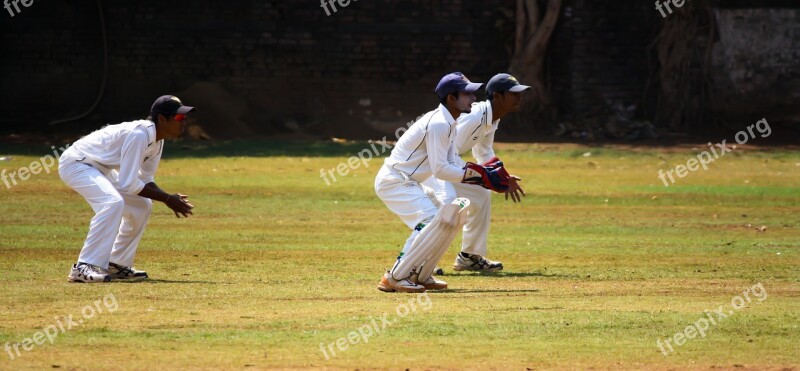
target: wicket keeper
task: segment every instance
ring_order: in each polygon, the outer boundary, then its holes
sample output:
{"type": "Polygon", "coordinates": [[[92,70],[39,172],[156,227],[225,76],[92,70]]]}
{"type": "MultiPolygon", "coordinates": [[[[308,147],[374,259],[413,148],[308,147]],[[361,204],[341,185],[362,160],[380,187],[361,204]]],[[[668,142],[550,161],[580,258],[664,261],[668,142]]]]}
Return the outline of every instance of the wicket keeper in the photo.
{"type": "Polygon", "coordinates": [[[470,106],[476,99],[474,92],[480,89],[483,84],[470,82],[462,73],[458,72],[443,76],[435,90],[440,99],[440,105],[417,120],[399,140],[377,175],[375,181],[375,192],[390,210],[399,216],[412,231],[394,265],[381,279],[378,289],[385,292],[423,292],[427,289],[447,289],[447,283],[431,276],[434,268],[466,221],[469,200],[455,197],[455,191],[450,183],[467,183],[480,186],[500,192],[506,190],[508,184],[502,168],[489,168],[472,163],[464,163],[457,155],[453,145],[456,135],[456,120],[461,114],[470,112],[470,106]],[[445,206],[432,192],[426,192],[420,183],[432,176],[444,182],[444,189],[453,201],[445,206]]]}
{"type": "MultiPolygon", "coordinates": [[[[458,118],[457,129],[454,145],[458,156],[471,152],[477,163],[483,164],[499,161],[493,147],[495,133],[499,127],[499,121],[508,114],[519,111],[522,101],[523,92],[532,90],[530,86],[522,85],[512,75],[501,73],[492,77],[486,85],[487,100],[473,104],[470,112],[458,118]]],[[[491,191],[480,187],[475,187],[467,184],[453,183],[457,196],[470,199],[470,212],[463,230],[462,247],[452,266],[455,271],[501,271],[504,265],[498,261],[493,261],[485,258],[488,248],[488,237],[491,214],[491,191]]],[[[518,185],[519,177],[513,175],[509,176],[509,188],[505,193],[506,201],[510,197],[513,202],[520,202],[525,191],[518,185]]],[[[437,195],[447,202],[453,198],[448,196],[445,182],[431,177],[422,184],[436,190],[437,195]]]]}

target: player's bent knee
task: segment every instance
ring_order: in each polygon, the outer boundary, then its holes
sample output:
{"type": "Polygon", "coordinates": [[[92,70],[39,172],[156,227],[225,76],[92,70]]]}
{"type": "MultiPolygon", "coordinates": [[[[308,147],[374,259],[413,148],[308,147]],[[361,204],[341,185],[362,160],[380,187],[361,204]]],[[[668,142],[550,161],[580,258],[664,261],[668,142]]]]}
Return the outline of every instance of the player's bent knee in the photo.
{"type": "Polygon", "coordinates": [[[144,210],[145,210],[148,215],[151,211],[153,206],[153,204],[152,200],[147,198],[143,198],[142,202],[144,210]]]}
{"type": "Polygon", "coordinates": [[[431,223],[433,220],[435,215],[426,215],[418,222],[414,225],[410,227],[413,229],[420,230],[431,223]]]}
{"type": "Polygon", "coordinates": [[[459,197],[451,203],[444,206],[440,211],[440,222],[447,227],[462,227],[466,221],[466,218],[468,214],[468,209],[472,203],[468,198],[459,197]]]}
{"type": "Polygon", "coordinates": [[[480,192],[480,196],[475,198],[487,204],[491,202],[492,195],[492,191],[488,190],[483,190],[483,192],[480,192]]]}
{"type": "Polygon", "coordinates": [[[125,205],[124,199],[119,195],[109,195],[107,199],[103,204],[103,209],[108,210],[108,212],[121,215],[123,213],[125,205]]]}
{"type": "Polygon", "coordinates": [[[474,208],[481,207],[485,205],[490,205],[491,201],[492,193],[490,190],[481,189],[480,191],[470,195],[471,206],[474,208]]]}

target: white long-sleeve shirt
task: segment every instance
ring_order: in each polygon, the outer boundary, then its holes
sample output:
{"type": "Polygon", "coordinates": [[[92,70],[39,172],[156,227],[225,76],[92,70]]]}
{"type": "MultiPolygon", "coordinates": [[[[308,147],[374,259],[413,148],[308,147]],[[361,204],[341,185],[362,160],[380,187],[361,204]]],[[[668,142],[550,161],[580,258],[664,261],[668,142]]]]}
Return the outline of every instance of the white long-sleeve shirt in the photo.
{"type": "Polygon", "coordinates": [[[154,177],[163,152],[163,140],[155,141],[156,133],[155,124],[148,120],[139,120],[115,125],[108,125],[78,140],[62,154],[60,161],[78,161],[86,163],[96,168],[108,176],[111,170],[117,170],[119,179],[114,179],[115,187],[122,193],[133,195],[138,194],[146,184],[154,181],[154,177]]]}
{"type": "Polygon", "coordinates": [[[403,173],[417,182],[421,182],[431,176],[442,180],[459,183],[464,178],[463,162],[456,154],[454,143],[456,135],[456,121],[444,106],[440,104],[438,108],[425,114],[410,127],[400,138],[389,156],[385,161],[385,165],[403,173]]]}
{"type": "Polygon", "coordinates": [[[498,129],[499,120],[493,120],[491,102],[487,101],[473,103],[470,114],[463,114],[459,117],[457,127],[457,135],[455,141],[455,146],[459,155],[464,154],[471,149],[474,157],[479,163],[483,163],[495,156],[493,145],[496,130],[498,129]]]}

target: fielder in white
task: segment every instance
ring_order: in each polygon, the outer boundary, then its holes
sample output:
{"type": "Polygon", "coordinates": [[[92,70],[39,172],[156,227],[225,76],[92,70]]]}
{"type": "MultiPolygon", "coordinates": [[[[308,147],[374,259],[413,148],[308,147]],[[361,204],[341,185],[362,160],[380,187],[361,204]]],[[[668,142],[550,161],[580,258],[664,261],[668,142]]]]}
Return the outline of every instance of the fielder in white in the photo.
{"type": "Polygon", "coordinates": [[[163,152],[164,139],[178,138],[185,129],[187,114],[195,108],[183,105],[176,96],[163,96],[154,101],[147,119],[106,126],[78,140],[62,154],[59,160],[59,175],[66,184],[85,198],[96,214],[91,220],[88,234],[76,264],[72,266],[68,279],[73,282],[109,282],[113,279],[132,280],[142,280],[148,277],[147,273],[133,269],[134,257],[152,208],[152,200],[163,202],[178,216],[192,214],[193,205],[189,203],[187,195],[166,193],[155,184],[154,177],[163,152]]]}
{"type": "Polygon", "coordinates": [[[377,175],[375,181],[375,192],[391,211],[398,215],[412,231],[392,269],[382,276],[378,289],[387,292],[422,292],[428,289],[447,289],[447,283],[431,276],[434,268],[466,221],[469,199],[456,198],[451,183],[467,183],[498,190],[507,187],[507,178],[504,186],[499,169],[489,169],[473,163],[465,163],[457,156],[453,145],[456,135],[456,119],[463,113],[468,113],[475,98],[474,92],[481,88],[482,84],[470,82],[463,74],[456,72],[444,76],[435,89],[441,103],[438,108],[423,115],[399,140],[377,175]],[[447,193],[450,200],[456,199],[444,207],[431,190],[427,191],[419,184],[431,176],[444,181],[443,192],[447,193]]]}
{"type": "MultiPolygon", "coordinates": [[[[458,118],[456,139],[454,143],[459,156],[471,151],[477,163],[485,164],[499,161],[493,148],[494,138],[500,120],[508,114],[519,111],[522,100],[522,92],[531,90],[530,86],[522,85],[511,75],[503,73],[493,76],[486,86],[487,100],[473,104],[470,112],[458,118]]],[[[491,190],[458,183],[452,183],[456,196],[470,199],[470,211],[463,229],[462,248],[453,265],[454,271],[498,271],[503,269],[502,262],[486,259],[489,228],[491,216],[491,190]]],[[[432,177],[425,181],[423,185],[434,189],[438,197],[447,202],[453,199],[447,183],[432,177]]],[[[517,182],[521,178],[510,175],[508,189],[505,193],[506,201],[510,196],[513,202],[519,202],[524,192],[517,182]]]]}

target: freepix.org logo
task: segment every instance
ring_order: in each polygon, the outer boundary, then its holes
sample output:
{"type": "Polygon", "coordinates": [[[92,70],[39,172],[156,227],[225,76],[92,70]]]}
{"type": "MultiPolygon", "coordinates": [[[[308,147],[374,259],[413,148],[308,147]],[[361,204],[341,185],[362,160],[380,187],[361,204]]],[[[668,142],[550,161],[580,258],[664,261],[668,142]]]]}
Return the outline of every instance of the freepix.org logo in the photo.
{"type": "Polygon", "coordinates": [[[53,345],[59,335],[61,335],[73,329],[87,324],[89,320],[97,315],[105,312],[112,313],[116,311],[119,306],[116,298],[112,292],[101,299],[95,300],[92,304],[84,306],[80,312],[82,316],[79,318],[71,314],[64,316],[55,318],[56,323],[44,327],[39,331],[35,332],[32,336],[23,339],[19,342],[12,343],[8,341],[2,346],[12,361],[22,357],[25,353],[20,352],[20,348],[26,352],[32,351],[36,345],[41,346],[48,342],[53,345]],[[73,320],[74,316],[78,320],[73,320]]]}
{"type": "Polygon", "coordinates": [[[673,14],[673,9],[670,5],[674,6],[674,9],[680,8],[684,5],[686,0],[656,0],[655,3],[656,10],[660,11],[662,18],[666,18],[668,14],[673,14]],[[667,12],[664,11],[664,8],[666,8],[667,12]]]}
{"type": "Polygon", "coordinates": [[[20,8],[20,4],[26,8],[32,6],[35,0],[4,0],[4,8],[7,10],[11,17],[13,17],[17,14],[21,13],[22,9],[20,8]]]}
{"type": "Polygon", "coordinates": [[[61,153],[62,153],[71,145],[67,144],[66,146],[60,148],[60,152],[55,146],[51,146],[54,157],[49,154],[40,158],[41,159],[31,162],[28,167],[24,167],[8,172],[8,169],[0,169],[0,180],[6,187],[8,189],[18,184],[17,177],[20,181],[25,181],[29,179],[31,175],[37,175],[43,171],[50,175],[51,167],[56,165],[61,153]]]}
{"type": "Polygon", "coordinates": [[[321,8],[323,8],[327,16],[329,16],[333,13],[336,13],[338,10],[336,4],[338,3],[339,7],[342,8],[347,7],[351,1],[359,1],[357,0],[321,0],[321,8]],[[332,12],[331,11],[332,8],[332,12]]]}

